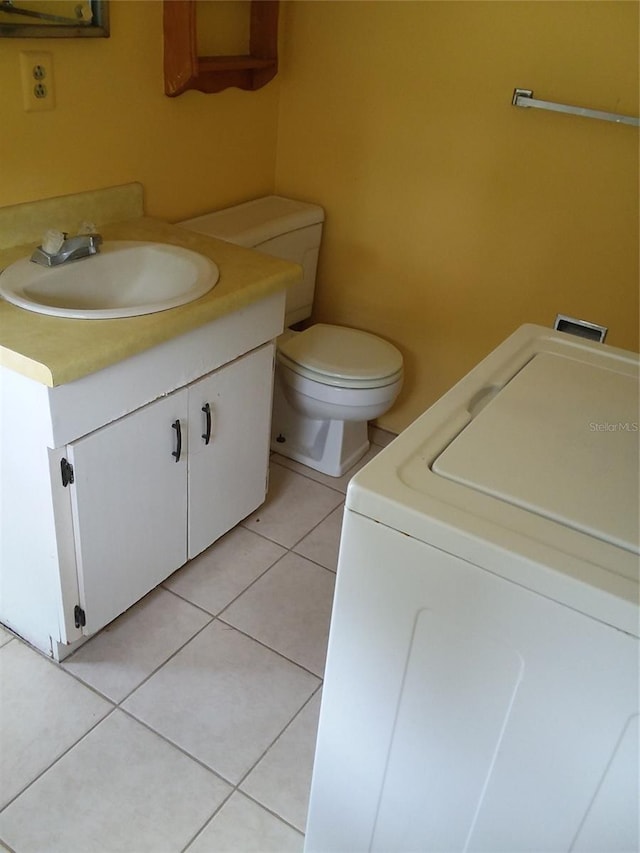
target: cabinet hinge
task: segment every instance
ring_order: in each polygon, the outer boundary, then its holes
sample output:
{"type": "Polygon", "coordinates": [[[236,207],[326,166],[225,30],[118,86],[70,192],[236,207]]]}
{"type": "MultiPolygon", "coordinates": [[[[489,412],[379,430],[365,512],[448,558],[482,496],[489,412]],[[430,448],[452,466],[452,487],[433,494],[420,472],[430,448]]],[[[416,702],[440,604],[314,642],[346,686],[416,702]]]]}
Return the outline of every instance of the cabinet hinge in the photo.
{"type": "Polygon", "coordinates": [[[60,463],[61,471],[62,483],[63,487],[67,487],[70,484],[74,484],[74,471],[73,467],[66,458],[62,458],[60,463]]]}
{"type": "Polygon", "coordinates": [[[75,605],[74,611],[75,627],[78,628],[84,627],[86,624],[86,615],[84,610],[78,605],[75,605]]]}

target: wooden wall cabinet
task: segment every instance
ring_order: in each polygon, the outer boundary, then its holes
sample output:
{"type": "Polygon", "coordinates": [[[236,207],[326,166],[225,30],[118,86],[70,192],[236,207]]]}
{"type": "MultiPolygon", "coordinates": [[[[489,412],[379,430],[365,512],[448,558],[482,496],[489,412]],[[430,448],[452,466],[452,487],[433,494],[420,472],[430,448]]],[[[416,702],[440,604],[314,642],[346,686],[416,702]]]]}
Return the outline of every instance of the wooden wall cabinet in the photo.
{"type": "Polygon", "coordinates": [[[252,0],[250,7],[250,35],[249,54],[229,56],[197,56],[196,11],[197,0],[164,0],[164,58],[165,92],[171,98],[191,89],[213,94],[229,87],[236,87],[247,90],[257,90],[271,80],[277,73],[278,0],[252,0]]]}

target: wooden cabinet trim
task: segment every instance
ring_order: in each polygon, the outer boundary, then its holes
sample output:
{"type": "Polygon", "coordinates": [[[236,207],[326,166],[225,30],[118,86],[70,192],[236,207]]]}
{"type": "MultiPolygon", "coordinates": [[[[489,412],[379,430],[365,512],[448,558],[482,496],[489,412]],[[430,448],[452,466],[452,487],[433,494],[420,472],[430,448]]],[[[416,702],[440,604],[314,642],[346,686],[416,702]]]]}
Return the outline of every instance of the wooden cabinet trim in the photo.
{"type": "Polygon", "coordinates": [[[250,15],[250,53],[242,56],[197,56],[196,0],[164,0],[164,59],[165,93],[172,98],[190,89],[213,94],[232,86],[247,90],[255,90],[263,86],[276,75],[278,68],[277,44],[279,0],[252,0],[250,15]]]}

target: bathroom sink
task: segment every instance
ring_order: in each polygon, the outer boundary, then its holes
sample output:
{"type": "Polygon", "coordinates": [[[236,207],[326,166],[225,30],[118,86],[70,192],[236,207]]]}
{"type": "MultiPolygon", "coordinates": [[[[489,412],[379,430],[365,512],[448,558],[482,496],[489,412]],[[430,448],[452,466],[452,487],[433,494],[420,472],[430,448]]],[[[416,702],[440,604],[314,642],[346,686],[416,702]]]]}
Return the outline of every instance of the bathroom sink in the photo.
{"type": "Polygon", "coordinates": [[[5,300],[30,311],[59,317],[83,319],[104,319],[130,317],[167,310],[197,299],[213,288],[218,281],[219,271],[215,263],[198,253],[174,245],[146,242],[104,241],[98,254],[52,267],[45,267],[24,258],[8,266],[0,275],[0,294],[5,300]]]}

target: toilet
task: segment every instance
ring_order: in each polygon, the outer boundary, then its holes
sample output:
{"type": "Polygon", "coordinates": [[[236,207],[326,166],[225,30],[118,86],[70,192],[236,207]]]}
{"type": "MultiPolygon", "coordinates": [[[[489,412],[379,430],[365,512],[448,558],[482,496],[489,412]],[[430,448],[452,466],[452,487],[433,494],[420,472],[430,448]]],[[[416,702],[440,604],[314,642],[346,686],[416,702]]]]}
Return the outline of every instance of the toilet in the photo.
{"type": "Polygon", "coordinates": [[[289,327],[311,316],[324,213],[320,206],[276,196],[269,196],[177,223],[181,227],[300,264],[304,270],[302,283],[289,287],[286,298],[285,333],[278,337],[271,436],[271,447],[275,452],[330,476],[340,477],[365,454],[369,447],[368,422],[380,416],[392,406],[402,387],[403,375],[402,355],[393,345],[370,333],[345,327],[320,323],[296,332],[289,327]]]}

